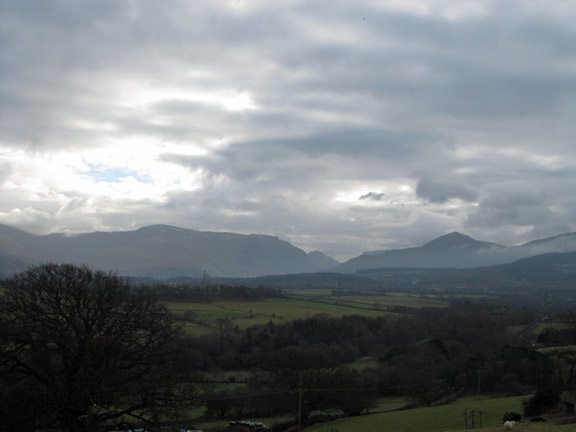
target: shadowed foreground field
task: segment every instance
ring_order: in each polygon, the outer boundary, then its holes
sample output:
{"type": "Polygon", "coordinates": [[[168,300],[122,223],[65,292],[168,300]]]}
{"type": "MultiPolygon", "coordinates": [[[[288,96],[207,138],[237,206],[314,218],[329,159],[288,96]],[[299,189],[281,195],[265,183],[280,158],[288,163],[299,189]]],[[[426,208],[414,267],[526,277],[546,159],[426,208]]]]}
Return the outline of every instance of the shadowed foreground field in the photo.
{"type": "MultiPolygon", "coordinates": [[[[461,399],[449,405],[389,412],[380,412],[354,417],[345,418],[331,422],[321,423],[304,428],[304,432],[466,432],[472,430],[471,425],[466,429],[464,412],[468,412],[470,423],[470,410],[475,412],[475,430],[486,432],[503,432],[502,416],[506,412],[522,412],[522,402],[527,396],[520,397],[491,398],[483,397],[479,399],[471,397],[461,399]],[[481,424],[478,412],[483,412],[481,424]]],[[[535,423],[522,421],[517,423],[514,432],[576,432],[576,424],[557,425],[552,421],[541,423],[535,423]]],[[[397,409],[404,405],[405,401],[398,399],[378,406],[375,410],[384,410],[397,409]]],[[[272,419],[268,418],[254,419],[246,419],[272,424],[276,421],[285,421],[288,417],[272,419]]],[[[226,422],[209,422],[200,424],[203,427],[224,426],[226,422]]]]}
{"type": "MultiPolygon", "coordinates": [[[[373,414],[364,416],[347,418],[328,423],[314,425],[306,429],[307,432],[327,432],[333,430],[344,432],[437,432],[465,430],[466,426],[464,412],[475,411],[475,429],[486,431],[492,428],[499,431],[503,430],[502,423],[502,417],[505,412],[522,412],[522,400],[526,397],[492,398],[482,398],[478,400],[472,397],[462,399],[448,405],[426,408],[419,408],[403,411],[373,414]],[[482,429],[480,429],[480,418],[477,412],[482,412],[482,429]]],[[[553,429],[553,431],[563,432],[569,430],[576,431],[576,425],[572,425],[573,429],[553,429]]],[[[529,429],[538,432],[550,431],[551,424],[547,424],[548,429],[529,429]]]]}
{"type": "MultiPolygon", "coordinates": [[[[516,425],[513,430],[515,432],[576,432],[576,424],[564,425],[555,425],[548,423],[532,423],[528,422],[524,423],[521,422],[516,425]]],[[[496,427],[486,428],[482,429],[483,432],[500,432],[504,430],[502,425],[496,427]]]]}

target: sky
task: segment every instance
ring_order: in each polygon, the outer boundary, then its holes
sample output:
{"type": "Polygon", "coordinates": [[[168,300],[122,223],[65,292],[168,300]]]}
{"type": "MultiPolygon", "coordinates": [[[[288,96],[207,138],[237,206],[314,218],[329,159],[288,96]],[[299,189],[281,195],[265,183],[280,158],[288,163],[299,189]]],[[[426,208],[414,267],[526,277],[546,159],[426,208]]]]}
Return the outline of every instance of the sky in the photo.
{"type": "Polygon", "coordinates": [[[154,224],[167,224],[194,230],[271,234],[307,251],[319,250],[341,261],[366,251],[417,246],[456,230],[476,239],[510,245],[576,230],[576,2],[564,0],[55,0],[0,0],[0,223],[38,234],[131,230],[154,224]]]}

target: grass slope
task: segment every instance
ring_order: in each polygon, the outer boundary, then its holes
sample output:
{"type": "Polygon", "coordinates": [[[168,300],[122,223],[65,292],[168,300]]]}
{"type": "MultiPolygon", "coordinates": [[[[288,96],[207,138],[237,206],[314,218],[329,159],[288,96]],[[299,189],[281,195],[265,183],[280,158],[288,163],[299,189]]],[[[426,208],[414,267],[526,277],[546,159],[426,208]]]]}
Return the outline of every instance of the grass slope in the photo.
{"type": "MultiPolygon", "coordinates": [[[[333,430],[344,432],[438,432],[461,430],[465,429],[465,421],[464,412],[468,411],[483,412],[482,417],[483,430],[488,427],[496,427],[502,430],[502,417],[505,412],[522,412],[521,404],[524,397],[511,397],[507,398],[482,398],[478,400],[474,398],[464,398],[448,405],[426,408],[419,408],[403,411],[373,414],[356,417],[347,418],[328,423],[319,424],[306,428],[306,432],[325,432],[333,430]]],[[[475,414],[475,426],[479,429],[479,417],[475,414]]]]}
{"type": "MultiPolygon", "coordinates": [[[[550,423],[538,423],[522,422],[517,424],[513,429],[513,432],[576,432],[576,424],[564,425],[554,425],[550,423]]],[[[484,428],[480,431],[485,432],[500,432],[504,431],[503,425],[499,425],[494,427],[484,428]]],[[[463,429],[462,432],[468,432],[463,429]]],[[[452,431],[455,432],[461,432],[459,431],[452,431]]]]}
{"type": "Polygon", "coordinates": [[[183,316],[187,314],[194,316],[194,324],[188,323],[186,327],[192,333],[208,332],[221,330],[217,320],[225,319],[230,320],[233,326],[243,329],[259,324],[265,324],[269,322],[279,323],[308,318],[314,315],[323,314],[333,317],[341,317],[345,315],[360,315],[370,317],[376,317],[397,314],[389,311],[388,307],[402,306],[409,308],[432,307],[442,307],[447,306],[444,302],[419,296],[402,293],[389,293],[385,295],[361,296],[332,296],[330,291],[326,290],[309,295],[308,291],[303,290],[296,294],[292,294],[290,298],[274,298],[261,301],[214,301],[210,303],[166,302],[168,309],[177,314],[183,316]]]}

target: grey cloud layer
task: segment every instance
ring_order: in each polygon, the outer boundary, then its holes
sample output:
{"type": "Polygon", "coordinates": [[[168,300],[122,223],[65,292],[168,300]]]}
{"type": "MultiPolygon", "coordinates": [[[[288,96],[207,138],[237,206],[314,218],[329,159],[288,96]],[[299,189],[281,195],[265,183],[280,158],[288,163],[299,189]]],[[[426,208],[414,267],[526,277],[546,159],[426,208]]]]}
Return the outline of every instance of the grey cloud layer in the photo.
{"type": "MultiPolygon", "coordinates": [[[[231,8],[232,2],[194,1],[19,1],[1,0],[1,30],[0,137],[3,147],[49,153],[55,149],[77,152],[144,137],[177,145],[150,162],[185,167],[202,179],[202,188],[192,191],[168,190],[159,202],[104,204],[118,210],[98,212],[90,198],[72,190],[69,203],[55,210],[39,196],[4,203],[2,210],[31,207],[21,225],[67,230],[118,229],[161,221],[198,229],[215,229],[276,234],[308,249],[321,249],[342,258],[368,250],[419,244],[445,232],[460,230],[483,240],[519,242],[576,228],[576,204],[569,191],[575,185],[576,51],[576,6],[559,1],[556,8],[542,2],[506,1],[427,1],[430,13],[422,14],[366,1],[303,1],[245,2],[245,7],[231,8]],[[240,111],[226,110],[198,93],[251,94],[257,109],[240,111]],[[450,18],[449,8],[470,4],[486,11],[458,19],[450,18]],[[158,94],[135,107],[117,102],[123,90],[128,102],[156,89],[158,94]],[[205,155],[189,155],[191,145],[206,149],[205,155]]],[[[0,179],[9,182],[14,170],[6,160],[0,179]]]]}

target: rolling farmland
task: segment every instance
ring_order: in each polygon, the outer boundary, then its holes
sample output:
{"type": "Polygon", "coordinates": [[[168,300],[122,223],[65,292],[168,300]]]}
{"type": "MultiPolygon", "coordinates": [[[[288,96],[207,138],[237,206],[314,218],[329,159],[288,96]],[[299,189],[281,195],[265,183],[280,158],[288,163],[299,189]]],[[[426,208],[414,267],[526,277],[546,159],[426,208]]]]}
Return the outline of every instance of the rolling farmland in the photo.
{"type": "Polygon", "coordinates": [[[340,317],[346,315],[360,315],[370,317],[384,316],[393,314],[406,313],[413,309],[424,307],[445,307],[447,303],[441,300],[413,294],[401,293],[382,293],[371,295],[332,295],[331,290],[292,290],[287,292],[286,298],[273,298],[260,301],[249,301],[215,300],[210,303],[202,302],[166,302],[167,308],[187,321],[187,329],[192,332],[199,333],[215,331],[236,326],[241,330],[257,324],[265,324],[269,322],[280,323],[298,319],[304,319],[319,314],[325,314],[332,317],[340,317]]]}

